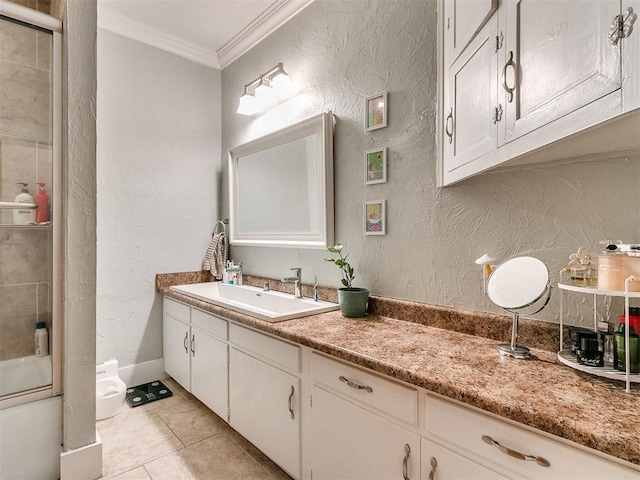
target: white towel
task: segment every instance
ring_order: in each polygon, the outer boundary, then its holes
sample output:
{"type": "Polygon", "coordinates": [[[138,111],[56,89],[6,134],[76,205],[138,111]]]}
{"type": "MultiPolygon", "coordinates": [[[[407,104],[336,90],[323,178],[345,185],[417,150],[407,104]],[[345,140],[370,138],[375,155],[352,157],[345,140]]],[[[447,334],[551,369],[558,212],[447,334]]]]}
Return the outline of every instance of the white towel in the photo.
{"type": "Polygon", "coordinates": [[[226,257],[226,239],[224,233],[218,233],[213,235],[212,239],[207,249],[203,263],[203,271],[210,271],[214,278],[218,280],[222,279],[222,275],[227,258],[226,257]]]}

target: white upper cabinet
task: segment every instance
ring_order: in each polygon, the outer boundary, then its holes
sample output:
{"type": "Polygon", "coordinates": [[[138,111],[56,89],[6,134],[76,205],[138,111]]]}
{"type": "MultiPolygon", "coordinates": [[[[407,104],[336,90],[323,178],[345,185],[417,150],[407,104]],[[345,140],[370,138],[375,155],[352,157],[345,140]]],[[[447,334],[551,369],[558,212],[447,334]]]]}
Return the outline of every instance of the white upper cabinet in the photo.
{"type": "Polygon", "coordinates": [[[622,11],[620,20],[622,33],[625,37],[621,40],[622,44],[622,54],[623,58],[622,67],[623,100],[623,112],[626,113],[640,108],[640,20],[637,18],[640,13],[640,0],[624,0],[622,3],[622,11]]]}
{"type": "Polygon", "coordinates": [[[448,167],[453,170],[496,149],[498,142],[498,116],[503,109],[498,102],[498,87],[497,78],[498,58],[496,46],[496,39],[498,34],[497,16],[494,16],[474,38],[470,44],[451,66],[448,71],[448,80],[444,86],[445,95],[445,140],[443,148],[448,167]]]}
{"type": "Polygon", "coordinates": [[[446,65],[450,65],[459,55],[490,18],[496,10],[498,6],[498,0],[452,0],[444,4],[446,46],[445,55],[446,59],[446,65]]]}
{"type": "MultiPolygon", "coordinates": [[[[543,1],[539,0],[510,0],[505,3],[507,13],[505,51],[507,59],[502,68],[501,81],[505,97],[506,135],[507,142],[526,134],[567,114],[577,110],[620,89],[620,48],[611,44],[608,33],[613,18],[620,13],[620,0],[543,1]]],[[[610,96],[597,111],[592,112],[592,125],[620,113],[620,96],[610,96]]]]}
{"type": "Polygon", "coordinates": [[[441,185],[449,185],[497,166],[512,163],[516,158],[519,164],[614,152],[640,151],[640,137],[637,133],[640,123],[640,22],[636,22],[640,0],[503,0],[488,19],[482,18],[481,2],[461,2],[454,0],[441,0],[441,96],[440,101],[441,185]]]}

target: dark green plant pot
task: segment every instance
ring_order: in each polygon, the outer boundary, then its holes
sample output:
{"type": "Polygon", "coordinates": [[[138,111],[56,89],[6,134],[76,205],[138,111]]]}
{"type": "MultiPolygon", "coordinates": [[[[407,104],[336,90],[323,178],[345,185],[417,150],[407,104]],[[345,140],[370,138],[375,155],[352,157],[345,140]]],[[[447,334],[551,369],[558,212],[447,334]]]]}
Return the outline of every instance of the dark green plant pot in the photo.
{"type": "Polygon", "coordinates": [[[364,317],[367,311],[369,295],[369,290],[365,288],[353,288],[349,289],[345,288],[338,288],[338,301],[342,315],[351,318],[357,318],[364,317]]]}

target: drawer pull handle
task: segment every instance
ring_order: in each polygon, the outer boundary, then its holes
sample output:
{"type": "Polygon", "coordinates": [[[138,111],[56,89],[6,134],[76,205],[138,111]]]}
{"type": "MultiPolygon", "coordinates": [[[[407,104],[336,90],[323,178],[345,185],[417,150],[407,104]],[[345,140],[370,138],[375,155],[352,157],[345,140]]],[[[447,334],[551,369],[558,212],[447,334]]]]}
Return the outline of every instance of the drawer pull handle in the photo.
{"type": "Polygon", "coordinates": [[[495,446],[499,450],[504,453],[512,457],[520,460],[529,461],[535,461],[539,465],[543,467],[550,467],[550,462],[544,458],[531,455],[527,455],[514,450],[504,446],[494,440],[490,436],[482,436],[482,440],[487,444],[495,446]]]}
{"type": "Polygon", "coordinates": [[[404,449],[406,454],[403,460],[402,464],[402,468],[403,480],[410,480],[409,476],[408,475],[408,463],[410,455],[411,450],[409,445],[405,443],[404,449]]]}
{"type": "Polygon", "coordinates": [[[504,89],[507,93],[507,99],[510,104],[513,100],[513,93],[515,89],[515,84],[513,88],[507,85],[506,73],[507,75],[507,70],[510,66],[514,68],[514,72],[516,67],[513,58],[513,51],[509,51],[509,57],[503,68],[502,73],[502,85],[504,89]]]}
{"type": "Polygon", "coordinates": [[[292,420],[295,418],[293,407],[293,401],[294,391],[294,386],[291,386],[291,390],[290,394],[288,398],[288,409],[290,413],[290,416],[292,420]]]}
{"type": "Polygon", "coordinates": [[[352,382],[343,376],[340,376],[339,379],[342,382],[346,384],[350,387],[354,389],[367,391],[368,393],[372,393],[374,389],[370,388],[372,387],[359,385],[353,382],[352,382]]]}
{"type": "Polygon", "coordinates": [[[191,344],[191,352],[193,357],[195,357],[195,334],[192,335],[191,344]]]}
{"type": "Polygon", "coordinates": [[[434,480],[437,467],[437,461],[435,457],[431,457],[430,461],[431,469],[430,474],[429,472],[428,480],[434,480]]]}
{"type": "Polygon", "coordinates": [[[188,332],[186,332],[185,335],[185,337],[183,341],[183,346],[185,350],[185,353],[189,354],[187,353],[189,352],[187,344],[188,340],[188,332]]]}
{"type": "Polygon", "coordinates": [[[453,119],[452,106],[448,115],[445,121],[445,131],[446,135],[449,137],[449,141],[450,145],[452,143],[453,135],[453,119]],[[451,121],[451,130],[449,127],[449,121],[451,121]]]}

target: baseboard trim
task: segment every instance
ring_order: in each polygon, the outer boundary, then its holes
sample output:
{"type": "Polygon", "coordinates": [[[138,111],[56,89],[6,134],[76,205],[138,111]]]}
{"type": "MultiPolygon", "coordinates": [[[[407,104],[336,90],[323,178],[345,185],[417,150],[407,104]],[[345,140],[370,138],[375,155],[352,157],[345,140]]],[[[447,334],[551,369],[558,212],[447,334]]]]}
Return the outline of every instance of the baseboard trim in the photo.
{"type": "Polygon", "coordinates": [[[94,480],[99,479],[102,475],[102,442],[96,430],[96,442],[77,449],[64,452],[60,454],[60,480],[94,480]]]}
{"type": "Polygon", "coordinates": [[[120,377],[128,387],[132,387],[138,385],[167,378],[169,377],[164,370],[164,361],[161,357],[161,359],[154,360],[130,366],[119,368],[118,372],[120,377]]]}

